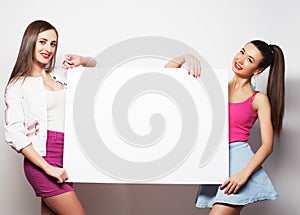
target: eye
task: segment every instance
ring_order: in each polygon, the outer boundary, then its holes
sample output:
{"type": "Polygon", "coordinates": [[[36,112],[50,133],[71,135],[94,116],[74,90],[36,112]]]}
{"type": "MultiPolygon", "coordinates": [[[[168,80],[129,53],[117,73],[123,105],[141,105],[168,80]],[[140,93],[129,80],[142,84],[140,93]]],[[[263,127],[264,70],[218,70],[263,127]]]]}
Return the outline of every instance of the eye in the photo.
{"type": "Polygon", "coordinates": [[[40,40],[39,43],[43,45],[47,44],[46,43],[44,40],[40,40]]]}
{"type": "Polygon", "coordinates": [[[248,58],[248,61],[251,63],[253,63],[253,59],[252,58],[248,58]]]}
{"type": "Polygon", "coordinates": [[[57,45],[57,43],[56,42],[52,42],[49,44],[53,47],[56,47],[57,45]]]}
{"type": "Polygon", "coordinates": [[[239,52],[242,54],[246,53],[245,52],[243,49],[239,52]]]}

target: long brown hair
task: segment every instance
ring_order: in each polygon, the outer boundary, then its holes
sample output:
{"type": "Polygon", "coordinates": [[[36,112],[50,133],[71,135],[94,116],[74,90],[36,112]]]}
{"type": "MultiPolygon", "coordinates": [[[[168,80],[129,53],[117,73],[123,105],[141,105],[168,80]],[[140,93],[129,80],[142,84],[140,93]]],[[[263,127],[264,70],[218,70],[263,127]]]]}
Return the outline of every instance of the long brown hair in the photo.
{"type": "MultiPolygon", "coordinates": [[[[49,23],[45,21],[41,20],[37,20],[29,24],[24,33],[19,51],[17,59],[8,82],[9,83],[13,82],[17,80],[22,77],[28,77],[32,69],[32,65],[34,60],[34,54],[36,43],[39,33],[52,29],[56,32],[57,37],[58,39],[58,33],[56,29],[49,23]]],[[[56,46],[55,52],[51,60],[50,61],[46,66],[46,70],[47,72],[51,72],[54,68],[56,59],[56,52],[57,48],[56,46]]]]}
{"type": "Polygon", "coordinates": [[[256,46],[260,51],[263,57],[258,67],[265,69],[270,66],[268,79],[267,90],[267,95],[269,99],[271,107],[271,118],[274,131],[275,135],[279,138],[281,134],[282,128],[282,124],[284,112],[285,88],[284,78],[285,76],[285,67],[284,56],[282,50],[279,46],[275,45],[270,45],[260,40],[256,40],[249,42],[256,46]]]}

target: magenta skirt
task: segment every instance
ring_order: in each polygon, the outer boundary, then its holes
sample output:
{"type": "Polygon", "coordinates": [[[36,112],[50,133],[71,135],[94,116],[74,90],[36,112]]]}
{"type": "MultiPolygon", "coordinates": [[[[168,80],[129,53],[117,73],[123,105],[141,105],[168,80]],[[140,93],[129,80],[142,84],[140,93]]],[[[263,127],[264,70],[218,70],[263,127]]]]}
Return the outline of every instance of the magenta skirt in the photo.
{"type": "MultiPolygon", "coordinates": [[[[42,170],[27,159],[25,157],[24,162],[24,170],[26,178],[33,188],[35,192],[37,197],[49,197],[61,194],[66,192],[73,191],[73,184],[68,182],[62,183],[57,183],[56,179],[48,175],[42,170]]],[[[47,136],[46,155],[44,158],[47,162],[53,166],[58,167],[63,167],[63,160],[64,138],[64,133],[51,131],[47,130],[47,136]]]]}

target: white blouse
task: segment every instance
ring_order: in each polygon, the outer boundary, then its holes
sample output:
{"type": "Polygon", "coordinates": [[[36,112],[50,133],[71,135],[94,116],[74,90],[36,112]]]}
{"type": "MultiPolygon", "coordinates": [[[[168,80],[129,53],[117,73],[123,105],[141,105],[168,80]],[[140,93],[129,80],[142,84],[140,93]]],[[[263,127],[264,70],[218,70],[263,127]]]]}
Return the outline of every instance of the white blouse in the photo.
{"type": "MultiPolygon", "coordinates": [[[[15,82],[8,85],[5,92],[5,102],[6,106],[5,113],[5,139],[8,144],[18,152],[30,144],[32,144],[36,151],[42,156],[46,156],[46,145],[48,125],[47,112],[47,105],[43,81],[41,77],[33,78],[35,77],[28,77],[25,79],[20,79],[15,82]]],[[[49,74],[53,77],[56,76],[55,80],[59,81],[65,85],[66,75],[59,72],[61,71],[54,71],[49,74]]],[[[61,111],[61,116],[58,129],[62,127],[64,119],[61,111]]],[[[65,101],[62,101],[60,105],[59,110],[63,108],[61,105],[64,105],[65,101]]]]}

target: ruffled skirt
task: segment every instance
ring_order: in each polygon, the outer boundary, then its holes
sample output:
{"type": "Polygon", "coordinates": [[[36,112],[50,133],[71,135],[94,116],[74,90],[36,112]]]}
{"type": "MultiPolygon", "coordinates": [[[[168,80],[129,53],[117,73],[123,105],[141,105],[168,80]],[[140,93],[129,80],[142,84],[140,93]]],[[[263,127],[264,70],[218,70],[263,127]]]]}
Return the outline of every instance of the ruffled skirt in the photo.
{"type": "MultiPolygon", "coordinates": [[[[239,190],[237,194],[229,194],[231,195],[224,194],[225,189],[221,190],[218,185],[200,185],[197,196],[196,203],[196,207],[203,208],[210,208],[216,203],[223,203],[233,205],[244,205],[258,201],[265,200],[273,200],[278,198],[278,195],[274,188],[270,179],[267,174],[261,166],[249,179],[245,185],[239,190]]],[[[244,142],[235,142],[229,144],[229,151],[230,163],[229,161],[230,176],[241,171],[252,157],[254,154],[251,149],[248,143],[244,142]]]]}

